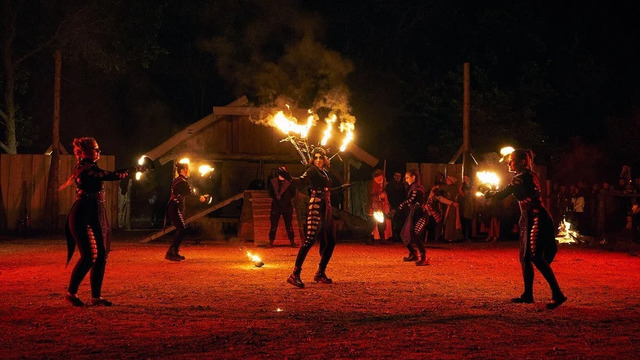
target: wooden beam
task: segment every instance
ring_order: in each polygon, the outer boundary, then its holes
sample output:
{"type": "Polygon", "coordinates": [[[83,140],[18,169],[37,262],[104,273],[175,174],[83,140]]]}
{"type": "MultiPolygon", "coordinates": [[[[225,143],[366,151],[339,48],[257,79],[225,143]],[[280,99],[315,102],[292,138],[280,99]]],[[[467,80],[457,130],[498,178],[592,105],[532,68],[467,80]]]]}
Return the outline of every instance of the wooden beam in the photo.
{"type": "MultiPolygon", "coordinates": [[[[211,207],[195,214],[185,220],[185,223],[189,223],[198,219],[208,214],[229,204],[232,202],[243,198],[244,193],[240,193],[220,202],[215,204],[211,207]]],[[[141,240],[140,242],[145,243],[152,241],[174,230],[176,226],[172,225],[162,230],[148,236],[141,240]]]]}
{"type": "MultiPolygon", "coordinates": [[[[198,157],[203,160],[210,161],[228,161],[230,162],[235,161],[276,163],[281,163],[290,164],[301,163],[300,158],[286,155],[265,155],[241,153],[234,154],[214,153],[199,153],[198,157]]],[[[168,154],[160,158],[159,160],[163,165],[167,162],[176,160],[179,156],[174,154],[168,154]]]]}
{"type": "Polygon", "coordinates": [[[346,150],[353,154],[357,158],[362,161],[368,164],[369,166],[374,167],[378,164],[379,160],[375,157],[364,150],[352,142],[348,144],[348,145],[346,150]]]}
{"type": "Polygon", "coordinates": [[[236,106],[229,105],[228,106],[216,107],[218,106],[213,107],[213,114],[217,116],[246,116],[255,117],[257,120],[266,118],[267,116],[275,114],[279,111],[283,111],[288,115],[289,112],[299,120],[305,121],[308,116],[308,111],[304,109],[294,108],[284,110],[280,108],[236,106]]]}
{"type": "MultiPolygon", "coordinates": [[[[213,114],[209,114],[200,120],[194,123],[182,130],[151,150],[144,154],[154,160],[160,158],[172,149],[188,138],[192,136],[213,123],[221,117],[213,114]]],[[[242,96],[242,97],[228,104],[228,106],[235,106],[244,105],[248,103],[246,96],[242,96]]]]}

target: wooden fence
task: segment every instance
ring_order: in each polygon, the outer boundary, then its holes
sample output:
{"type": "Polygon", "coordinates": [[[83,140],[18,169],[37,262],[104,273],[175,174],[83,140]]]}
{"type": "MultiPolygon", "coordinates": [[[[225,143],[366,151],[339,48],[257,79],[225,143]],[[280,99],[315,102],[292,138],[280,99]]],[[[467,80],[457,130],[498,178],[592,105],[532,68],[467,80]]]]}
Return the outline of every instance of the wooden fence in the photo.
{"type": "MultiPolygon", "coordinates": [[[[26,222],[32,230],[44,230],[46,222],[45,211],[46,192],[51,160],[51,155],[31,154],[0,154],[0,231],[13,231],[19,228],[19,224],[26,222]]],[[[72,185],[59,192],[58,229],[63,228],[66,216],[75,200],[75,186],[72,185]]],[[[110,222],[114,228],[117,224],[117,201],[118,181],[114,182],[105,182],[107,214],[110,222]]],[[[76,164],[76,158],[72,155],[60,155],[59,178],[59,183],[63,184],[71,174],[76,164]]],[[[98,163],[101,169],[115,170],[115,156],[102,155],[98,163]]]]}

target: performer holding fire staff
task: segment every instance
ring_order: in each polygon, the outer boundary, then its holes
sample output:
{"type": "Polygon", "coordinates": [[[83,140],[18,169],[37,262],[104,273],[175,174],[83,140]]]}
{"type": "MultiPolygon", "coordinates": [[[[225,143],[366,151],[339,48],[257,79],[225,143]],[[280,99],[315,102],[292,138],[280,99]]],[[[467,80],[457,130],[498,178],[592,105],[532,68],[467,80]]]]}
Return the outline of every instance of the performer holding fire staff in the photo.
{"type": "Polygon", "coordinates": [[[417,169],[409,169],[405,175],[405,180],[409,187],[408,187],[406,200],[400,204],[398,210],[407,213],[405,222],[401,232],[401,239],[409,251],[409,255],[402,260],[406,262],[415,261],[417,266],[422,266],[429,265],[429,261],[426,257],[426,251],[424,241],[426,226],[426,215],[423,210],[423,206],[425,199],[425,190],[418,180],[419,178],[417,169]],[[416,254],[416,247],[420,255],[419,260],[416,254]]]}
{"type": "MultiPolygon", "coordinates": [[[[171,185],[171,194],[167,205],[166,216],[169,218],[176,229],[175,237],[164,258],[171,261],[181,261],[186,258],[179,253],[179,248],[186,234],[186,224],[184,218],[185,201],[187,196],[196,196],[195,191],[190,185],[187,180],[190,174],[189,163],[176,162],[175,165],[176,176],[171,185]]],[[[199,197],[200,202],[204,202],[208,200],[209,195],[203,195],[199,197]]]]}
{"type": "Polygon", "coordinates": [[[332,190],[342,189],[349,185],[345,185],[332,189],[330,177],[328,170],[330,163],[323,148],[317,147],[310,152],[312,164],[298,180],[308,182],[309,188],[309,199],[307,216],[304,228],[304,241],[298,253],[293,271],[286,282],[303,289],[304,285],[300,277],[302,266],[309,251],[316,241],[320,242],[319,250],[321,258],[318,269],[314,277],[314,281],[326,284],[331,284],[333,280],[326,276],[325,270],[332,255],[335,245],[335,230],[332,216],[331,195],[332,190]]]}
{"type": "Polygon", "coordinates": [[[496,192],[488,192],[484,195],[489,198],[503,199],[512,194],[518,201],[521,212],[519,223],[520,253],[520,258],[524,283],[524,291],[521,296],[511,300],[515,303],[534,303],[533,290],[534,273],[533,264],[538,269],[550,286],[552,294],[552,300],[546,306],[550,309],[555,309],[567,300],[560,288],[550,264],[553,260],[557,251],[557,245],[554,236],[554,227],[552,219],[542,202],[538,174],[531,170],[533,154],[530,150],[516,149],[510,155],[508,165],[509,171],[515,174],[509,185],[503,190],[496,192]]]}
{"type": "Polygon", "coordinates": [[[101,152],[95,139],[91,137],[74,138],[73,143],[77,164],[70,178],[61,188],[65,188],[73,182],[77,186],[76,199],[68,215],[65,228],[68,252],[67,265],[71,259],[76,245],[80,254],[80,258],[72,271],[68,291],[64,298],[74,306],[83,306],[84,302],[77,295],[78,287],[90,270],[91,293],[92,297],[90,304],[97,306],[111,306],[113,303],[101,297],[101,291],[105,270],[106,262],[110,248],[110,240],[111,230],[107,219],[105,205],[104,181],[117,181],[128,177],[136,171],[145,171],[146,167],[131,168],[115,171],[109,171],[100,169],[97,164],[101,152]]]}

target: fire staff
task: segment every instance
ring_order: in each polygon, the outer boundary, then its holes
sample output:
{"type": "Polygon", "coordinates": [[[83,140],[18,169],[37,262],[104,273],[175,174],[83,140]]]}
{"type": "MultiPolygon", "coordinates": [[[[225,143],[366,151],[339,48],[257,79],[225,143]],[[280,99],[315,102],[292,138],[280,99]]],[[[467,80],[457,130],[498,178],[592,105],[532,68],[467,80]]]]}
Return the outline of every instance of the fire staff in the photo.
{"type": "MultiPolygon", "coordinates": [[[[110,248],[110,229],[106,214],[105,204],[104,181],[114,181],[126,178],[136,170],[134,168],[115,171],[109,171],[100,169],[97,164],[101,152],[95,139],[91,137],[74,138],[73,145],[77,163],[71,176],[63,188],[73,182],[76,186],[76,199],[68,215],[65,228],[68,251],[67,265],[71,259],[76,246],[81,256],[72,272],[68,289],[65,299],[74,306],[83,306],[84,302],[78,298],[77,292],[80,284],[90,270],[91,293],[92,297],[90,303],[96,306],[111,306],[113,303],[101,297],[101,292],[107,259],[110,248]]],[[[139,171],[145,170],[139,167],[139,171]]]]}
{"type": "Polygon", "coordinates": [[[515,303],[534,303],[533,295],[534,265],[540,272],[548,283],[552,293],[552,300],[546,306],[550,309],[555,309],[567,300],[560,288],[550,264],[553,260],[557,252],[557,246],[554,236],[554,227],[552,219],[542,202],[538,175],[531,170],[533,153],[528,150],[516,149],[510,155],[508,165],[509,171],[515,174],[509,185],[503,190],[496,192],[489,192],[484,196],[503,199],[512,194],[518,201],[521,212],[519,223],[520,255],[524,285],[524,291],[522,295],[511,300],[515,303]]]}
{"type": "Polygon", "coordinates": [[[299,180],[308,182],[310,195],[307,216],[304,228],[304,241],[298,253],[293,271],[286,282],[303,289],[304,285],[300,277],[302,266],[309,251],[316,241],[320,242],[319,252],[321,257],[318,269],[314,277],[314,281],[326,284],[332,284],[332,279],[327,277],[325,271],[335,246],[335,231],[332,216],[331,193],[331,179],[328,172],[329,162],[324,149],[317,147],[311,152],[312,158],[312,163],[299,180]]]}

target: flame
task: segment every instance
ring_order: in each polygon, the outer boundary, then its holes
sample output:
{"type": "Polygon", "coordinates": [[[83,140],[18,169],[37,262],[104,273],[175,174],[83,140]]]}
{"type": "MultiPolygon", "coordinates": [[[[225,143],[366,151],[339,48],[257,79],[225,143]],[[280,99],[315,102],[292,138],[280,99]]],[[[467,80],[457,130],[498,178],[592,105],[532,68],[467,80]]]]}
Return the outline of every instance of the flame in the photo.
{"type": "Polygon", "coordinates": [[[384,223],[385,219],[383,212],[378,210],[378,211],[373,212],[373,216],[375,220],[379,223],[384,223]]]}
{"type": "Polygon", "coordinates": [[[179,160],[179,163],[184,164],[190,164],[190,162],[189,158],[183,158],[179,160]]]}
{"type": "Polygon", "coordinates": [[[340,132],[345,133],[345,137],[341,146],[340,149],[341,152],[345,150],[348,144],[353,138],[353,131],[355,127],[353,123],[347,122],[341,122],[340,125],[340,132]]]}
{"type": "Polygon", "coordinates": [[[262,261],[260,257],[257,255],[250,253],[252,252],[247,252],[248,257],[254,262],[260,262],[262,261]]]}
{"type": "Polygon", "coordinates": [[[500,152],[501,156],[500,162],[503,162],[505,157],[509,155],[516,150],[514,148],[510,146],[506,146],[506,147],[501,148],[500,152]]]}
{"type": "Polygon", "coordinates": [[[293,117],[290,118],[285,115],[283,111],[278,111],[273,117],[270,121],[271,125],[276,127],[286,134],[292,133],[297,134],[302,138],[306,138],[310,129],[313,125],[314,121],[314,116],[310,115],[307,119],[307,123],[303,125],[297,123],[297,119],[293,117]]]}
{"type": "Polygon", "coordinates": [[[135,173],[135,178],[136,180],[140,180],[143,174],[143,173],[139,171],[135,173]]]}
{"type": "Polygon", "coordinates": [[[560,243],[575,243],[578,236],[579,235],[577,231],[571,229],[571,223],[563,219],[559,227],[558,237],[555,238],[560,243]]]}
{"type": "Polygon", "coordinates": [[[485,171],[480,171],[482,172],[477,172],[476,175],[482,184],[489,185],[490,187],[495,189],[495,188],[499,187],[500,179],[496,173],[495,172],[485,171]]]}
{"type": "Polygon", "coordinates": [[[138,165],[142,166],[143,165],[144,165],[145,158],[147,157],[146,155],[142,155],[139,159],[138,161],[138,165]]]}
{"type": "Polygon", "coordinates": [[[478,191],[479,192],[477,192],[474,194],[478,197],[481,197],[485,195],[483,193],[478,191]]]}
{"type": "Polygon", "coordinates": [[[200,165],[198,171],[200,172],[201,176],[205,176],[206,175],[214,170],[214,168],[209,165],[200,165]]]}
{"type": "Polygon", "coordinates": [[[324,147],[331,136],[331,132],[333,125],[336,121],[337,117],[334,113],[330,118],[324,119],[327,124],[327,126],[324,132],[324,135],[321,144],[324,147]]]}

